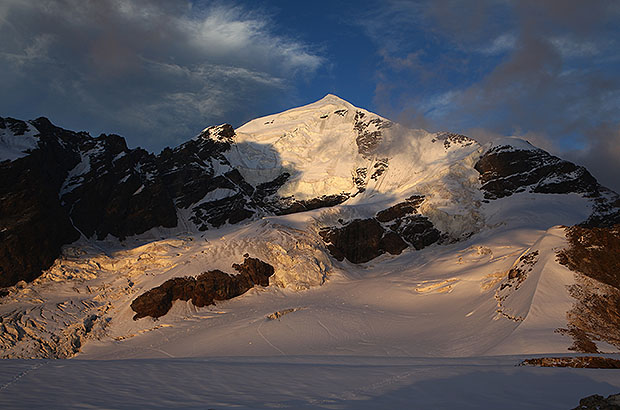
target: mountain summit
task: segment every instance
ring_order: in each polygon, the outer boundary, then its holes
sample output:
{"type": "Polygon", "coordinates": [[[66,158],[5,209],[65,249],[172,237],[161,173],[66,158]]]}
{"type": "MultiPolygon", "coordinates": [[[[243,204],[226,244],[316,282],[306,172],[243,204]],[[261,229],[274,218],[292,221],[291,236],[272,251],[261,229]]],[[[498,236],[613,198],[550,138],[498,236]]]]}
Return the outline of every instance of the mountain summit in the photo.
{"type": "Polygon", "coordinates": [[[616,351],[620,346],[617,316],[609,315],[620,298],[620,283],[617,278],[620,205],[619,195],[601,186],[586,169],[552,155],[518,138],[501,138],[485,145],[460,134],[409,129],[329,94],[317,102],[250,121],[236,130],[228,124],[208,127],[190,141],[155,155],[141,149],[129,149],[121,136],[104,134],[96,138],[57,127],[45,118],[28,121],[0,117],[0,287],[0,352],[2,357],[152,357],[158,350],[177,355],[269,355],[275,351],[299,354],[395,354],[444,356],[581,351],[616,351]],[[584,266],[583,258],[597,262],[584,266]]]}

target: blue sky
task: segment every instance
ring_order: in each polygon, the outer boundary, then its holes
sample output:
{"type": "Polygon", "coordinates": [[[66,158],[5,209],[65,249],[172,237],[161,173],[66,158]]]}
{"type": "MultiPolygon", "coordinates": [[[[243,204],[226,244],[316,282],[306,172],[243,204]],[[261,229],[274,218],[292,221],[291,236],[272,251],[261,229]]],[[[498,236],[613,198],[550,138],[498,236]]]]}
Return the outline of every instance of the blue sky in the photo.
{"type": "Polygon", "coordinates": [[[620,2],[609,0],[482,0],[474,2],[459,0],[312,1],[92,0],[1,0],[0,9],[0,115],[27,119],[45,116],[67,128],[98,133],[118,133],[126,137],[130,146],[142,146],[153,151],[179,144],[209,125],[227,122],[237,126],[250,119],[317,100],[329,93],[412,127],[460,132],[483,141],[502,135],[518,135],[558,155],[587,166],[604,184],[620,190],[620,43],[620,2]]]}

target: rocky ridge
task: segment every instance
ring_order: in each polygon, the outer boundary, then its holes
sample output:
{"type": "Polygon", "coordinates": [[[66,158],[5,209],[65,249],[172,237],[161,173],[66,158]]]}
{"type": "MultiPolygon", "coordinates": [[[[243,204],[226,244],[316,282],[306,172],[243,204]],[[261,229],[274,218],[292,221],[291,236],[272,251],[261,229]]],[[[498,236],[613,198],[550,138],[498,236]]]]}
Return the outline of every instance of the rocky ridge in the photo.
{"type": "Polygon", "coordinates": [[[492,200],[510,196],[516,193],[523,192],[550,194],[561,194],[576,193],[593,201],[593,213],[582,225],[587,226],[609,226],[620,223],[620,198],[618,194],[600,185],[596,180],[585,168],[554,156],[541,149],[536,148],[527,143],[520,142],[515,148],[509,139],[497,144],[486,150],[473,167],[480,173],[481,189],[484,193],[485,199],[492,200]]]}
{"type": "Polygon", "coordinates": [[[396,256],[409,247],[419,250],[434,243],[465,239],[484,227],[484,218],[479,210],[481,201],[492,201],[523,192],[550,194],[576,193],[590,200],[595,210],[583,226],[609,226],[620,221],[620,200],[617,194],[599,185],[587,170],[551,155],[521,140],[506,139],[484,147],[466,136],[450,133],[417,133],[354,106],[330,94],[314,104],[249,122],[237,130],[226,124],[207,128],[190,141],[155,155],[139,148],[129,149],[121,136],[104,134],[97,138],[56,127],[44,118],[28,122],[1,118],[2,138],[14,146],[30,147],[0,163],[2,224],[0,248],[0,286],[14,285],[20,280],[32,281],[60,255],[60,248],[81,236],[100,240],[109,236],[122,239],[160,227],[189,231],[202,231],[272,215],[283,215],[336,206],[345,202],[394,194],[394,189],[401,190],[385,208],[376,210],[373,218],[343,217],[340,225],[322,225],[321,235],[335,258],[361,264],[387,252],[396,256]],[[443,162],[447,165],[426,171],[424,167],[443,162]],[[410,176],[421,174],[419,182],[410,176]]]}

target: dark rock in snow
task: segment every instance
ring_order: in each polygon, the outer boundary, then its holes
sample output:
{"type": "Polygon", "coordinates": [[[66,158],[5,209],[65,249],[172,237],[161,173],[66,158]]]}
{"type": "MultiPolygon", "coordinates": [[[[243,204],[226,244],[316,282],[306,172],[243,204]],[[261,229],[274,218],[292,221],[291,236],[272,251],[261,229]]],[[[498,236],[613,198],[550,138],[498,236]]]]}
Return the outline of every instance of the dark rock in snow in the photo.
{"type": "Polygon", "coordinates": [[[362,263],[367,262],[387,252],[394,254],[400,254],[407,246],[400,237],[392,235],[386,236],[386,231],[375,218],[354,220],[341,228],[331,228],[321,231],[320,234],[325,242],[328,243],[328,248],[331,253],[336,259],[341,261],[345,258],[351,262],[356,263],[362,263]]]}
{"type": "Polygon", "coordinates": [[[620,410],[620,393],[611,395],[606,398],[600,395],[595,394],[587,397],[580,400],[579,405],[572,410],[620,410]]]}
{"type": "Polygon", "coordinates": [[[257,185],[252,198],[259,202],[263,202],[269,197],[275,195],[278,190],[287,182],[290,177],[290,173],[285,172],[278,176],[274,180],[257,185]]]}
{"type": "Polygon", "coordinates": [[[191,207],[192,213],[191,220],[203,231],[210,227],[219,227],[226,223],[236,223],[251,217],[256,213],[257,206],[251,198],[254,188],[246,182],[238,171],[232,167],[224,155],[230,148],[235,136],[233,128],[228,124],[206,128],[198,137],[172,149],[164,150],[158,157],[158,166],[163,181],[178,208],[186,209],[191,207]],[[208,195],[219,190],[229,192],[225,196],[209,199],[208,195]]]}
{"type": "Polygon", "coordinates": [[[269,286],[269,277],[273,275],[275,269],[271,265],[255,258],[246,257],[242,264],[233,264],[233,268],[240,273],[236,275],[230,275],[218,270],[208,271],[196,277],[185,277],[171,279],[139,296],[130,304],[135,313],[134,320],[148,316],[155,318],[165,315],[170,309],[175,300],[191,301],[197,308],[213,304],[217,301],[230,299],[243,294],[256,285],[263,286],[269,286]]]}
{"type": "Polygon", "coordinates": [[[429,219],[416,213],[419,206],[424,200],[424,196],[412,196],[405,201],[377,213],[375,218],[353,220],[347,223],[342,227],[328,227],[320,231],[320,235],[328,245],[328,249],[334,258],[341,261],[346,259],[354,263],[362,263],[367,262],[387,252],[393,255],[398,255],[410,245],[418,250],[437,242],[442,234],[435,228],[429,219]]]}
{"type": "Polygon", "coordinates": [[[432,223],[428,218],[421,215],[410,215],[402,218],[392,225],[391,224],[390,229],[397,233],[417,250],[419,250],[432,244],[438,241],[441,237],[440,231],[436,229],[432,223]]]}
{"type": "Polygon", "coordinates": [[[595,356],[579,356],[577,357],[547,357],[527,359],[524,360],[518,365],[523,366],[555,367],[585,368],[608,369],[620,369],[620,360],[605,357],[595,356]]]}
{"type": "Polygon", "coordinates": [[[391,207],[381,211],[376,214],[376,219],[380,222],[389,222],[394,220],[398,218],[401,218],[409,214],[415,214],[420,205],[424,200],[424,196],[418,195],[417,196],[413,196],[407,199],[405,202],[399,203],[391,207]]]}
{"type": "Polygon", "coordinates": [[[332,195],[326,195],[308,200],[296,200],[292,199],[287,201],[286,199],[282,200],[282,204],[279,210],[275,212],[278,215],[284,215],[301,212],[327,207],[334,206],[344,202],[349,198],[349,194],[345,193],[332,195]]]}
{"type": "Polygon", "coordinates": [[[576,283],[569,287],[569,292],[576,301],[567,315],[567,328],[557,330],[557,332],[572,337],[574,343],[570,350],[592,353],[598,352],[596,341],[603,341],[620,348],[620,225],[608,228],[588,228],[577,226],[566,228],[569,247],[557,252],[557,261],[578,274],[576,276],[576,283]]]}
{"type": "Polygon", "coordinates": [[[477,162],[474,167],[480,174],[480,180],[486,199],[502,198],[527,189],[531,192],[540,193],[587,193],[593,195],[598,194],[599,186],[594,177],[584,168],[554,156],[540,149],[524,150],[510,147],[500,146],[487,151],[477,162]]]}
{"type": "Polygon", "coordinates": [[[78,148],[82,161],[76,168],[75,175],[69,178],[61,191],[61,201],[68,210],[74,224],[88,237],[94,236],[101,240],[111,234],[122,239],[128,236],[141,233],[155,226],[176,227],[176,211],[164,183],[158,174],[157,165],[155,156],[141,149],[128,150],[124,138],[117,135],[103,135],[98,138],[83,138],[78,148]]]}
{"type": "Polygon", "coordinates": [[[358,147],[358,152],[363,156],[369,158],[375,153],[383,140],[383,134],[382,129],[390,128],[393,124],[391,122],[383,120],[380,118],[375,118],[367,120],[363,120],[367,116],[362,112],[357,110],[354,120],[354,128],[357,133],[356,143],[358,147]]]}
{"type": "Polygon", "coordinates": [[[539,149],[520,149],[508,146],[497,146],[483,154],[474,167],[480,174],[480,180],[485,198],[490,199],[496,199],[509,196],[519,192],[526,192],[549,194],[560,194],[577,193],[593,201],[593,214],[580,225],[587,227],[608,227],[620,223],[620,197],[614,192],[600,185],[596,180],[585,168],[551,155],[543,150],[539,149]]]}
{"type": "Polygon", "coordinates": [[[13,135],[18,136],[24,135],[28,129],[28,125],[23,121],[8,117],[3,120],[3,128],[7,128],[12,131],[13,135]]]}
{"type": "Polygon", "coordinates": [[[453,145],[468,146],[476,142],[476,141],[464,135],[447,132],[442,132],[437,135],[436,139],[433,139],[433,142],[442,141],[445,149],[447,150],[453,145]]]}

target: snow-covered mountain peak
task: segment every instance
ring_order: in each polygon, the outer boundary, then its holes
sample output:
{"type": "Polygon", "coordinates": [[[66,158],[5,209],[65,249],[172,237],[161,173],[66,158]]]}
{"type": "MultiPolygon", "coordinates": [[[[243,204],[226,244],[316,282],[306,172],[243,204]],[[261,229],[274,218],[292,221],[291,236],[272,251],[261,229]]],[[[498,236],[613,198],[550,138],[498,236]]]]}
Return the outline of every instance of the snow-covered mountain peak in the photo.
{"type": "Polygon", "coordinates": [[[357,190],[353,177],[356,169],[368,165],[374,150],[384,138],[382,130],[391,127],[391,122],[377,115],[356,107],[333,95],[329,94],[322,99],[313,103],[250,121],[237,129],[236,144],[228,155],[230,161],[251,184],[255,185],[273,180],[283,173],[287,173],[292,176],[279,193],[281,196],[292,195],[299,199],[303,199],[345,192],[351,193],[357,190]]]}
{"type": "Polygon", "coordinates": [[[485,153],[492,150],[497,151],[529,151],[540,150],[529,142],[521,138],[515,137],[499,137],[490,142],[485,145],[485,153]]]}
{"type": "Polygon", "coordinates": [[[290,109],[283,112],[270,115],[252,120],[242,126],[237,130],[241,133],[252,134],[256,136],[263,136],[272,132],[277,132],[303,125],[310,126],[314,124],[322,124],[333,125],[332,123],[354,122],[356,112],[358,112],[387,121],[387,120],[366,110],[356,107],[350,103],[332,94],[327,94],[326,96],[315,102],[302,106],[290,109]]]}
{"type": "Polygon", "coordinates": [[[336,95],[329,93],[328,93],[321,99],[316,102],[317,103],[328,103],[341,104],[345,105],[352,106],[352,104],[336,95]]]}
{"type": "Polygon", "coordinates": [[[477,185],[477,172],[458,171],[453,165],[472,155],[468,163],[476,160],[480,146],[476,141],[461,135],[449,133],[432,134],[425,131],[409,129],[364,109],[358,108],[336,96],[329,94],[321,100],[280,113],[252,120],[238,129],[232,149],[226,154],[231,164],[254,186],[271,181],[285,173],[291,175],[277,192],[278,196],[303,200],[343,194],[353,197],[352,202],[375,202],[396,201],[415,194],[428,195],[427,205],[432,204],[435,197],[443,204],[453,198],[454,193],[441,187],[477,185]]]}

